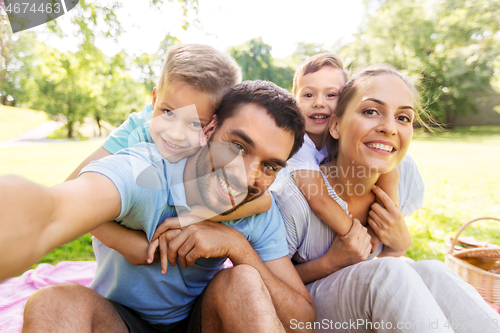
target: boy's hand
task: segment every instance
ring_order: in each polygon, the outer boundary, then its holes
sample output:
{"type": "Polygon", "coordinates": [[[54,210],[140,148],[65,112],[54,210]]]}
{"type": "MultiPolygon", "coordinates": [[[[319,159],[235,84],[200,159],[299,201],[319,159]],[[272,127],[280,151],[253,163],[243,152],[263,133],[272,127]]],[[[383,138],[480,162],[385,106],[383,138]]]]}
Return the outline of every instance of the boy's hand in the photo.
{"type": "Polygon", "coordinates": [[[376,202],[372,204],[368,219],[369,224],[375,233],[384,244],[384,246],[401,255],[406,251],[411,244],[411,237],[407,226],[402,215],[401,211],[386,193],[379,186],[374,186],[373,191],[382,204],[376,202]]]}
{"type": "Polygon", "coordinates": [[[197,216],[189,214],[189,212],[180,214],[178,217],[173,217],[165,219],[157,228],[147,249],[147,261],[153,263],[155,254],[159,251],[159,257],[161,264],[161,273],[166,275],[168,264],[168,245],[172,239],[180,233],[182,228],[194,223],[202,221],[203,219],[197,216]]]}
{"type": "Polygon", "coordinates": [[[119,249],[119,253],[130,263],[134,265],[145,265],[155,263],[160,260],[160,252],[153,250],[151,254],[149,252],[149,244],[145,235],[144,232],[135,230],[129,230],[130,235],[128,241],[127,246],[119,249]]]}
{"type": "Polygon", "coordinates": [[[165,219],[162,223],[158,225],[152,238],[151,242],[159,238],[159,236],[168,230],[173,229],[180,229],[189,225],[195,223],[203,221],[203,219],[195,215],[194,215],[188,213],[182,213],[178,216],[165,219]]]}

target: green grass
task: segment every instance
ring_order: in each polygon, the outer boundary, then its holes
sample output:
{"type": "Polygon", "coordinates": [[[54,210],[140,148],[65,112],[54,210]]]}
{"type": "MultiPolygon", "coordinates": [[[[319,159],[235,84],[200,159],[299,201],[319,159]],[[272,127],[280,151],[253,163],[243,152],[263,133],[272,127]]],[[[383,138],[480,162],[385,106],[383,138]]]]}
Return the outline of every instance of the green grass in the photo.
{"type": "MultiPolygon", "coordinates": [[[[474,217],[489,216],[500,218],[500,127],[473,127],[468,129],[460,128],[452,132],[438,134],[430,136],[416,136],[411,145],[409,153],[415,160],[419,168],[426,187],[423,207],[407,219],[414,243],[406,254],[414,259],[435,259],[444,260],[444,254],[447,249],[443,241],[450,235],[455,235],[461,225],[474,217]]],[[[477,222],[465,230],[464,234],[500,244],[500,223],[491,222],[481,223],[477,222]]]]}
{"type": "Polygon", "coordinates": [[[37,126],[48,120],[47,115],[42,111],[37,111],[0,105],[0,141],[8,140],[13,138],[32,128],[37,126]]]}
{"type": "MultiPolygon", "coordinates": [[[[0,175],[11,174],[15,174],[20,175],[44,185],[51,186],[63,182],[70,173],[79,165],[81,161],[100,146],[103,141],[98,141],[56,143],[48,145],[43,145],[7,148],[0,148],[0,175]]],[[[49,263],[54,264],[61,261],[68,260],[95,260],[91,243],[91,235],[87,234],[79,238],[56,249],[45,256],[37,263],[49,263]]]]}
{"type": "MultiPolygon", "coordinates": [[[[420,170],[426,186],[424,204],[423,208],[411,215],[407,220],[414,242],[406,255],[414,259],[436,259],[443,260],[446,249],[444,242],[447,236],[454,235],[462,224],[471,218],[488,215],[500,217],[500,127],[485,127],[483,128],[459,129],[450,133],[440,133],[433,135],[416,135],[409,152],[416,162],[420,170]]],[[[21,175],[48,186],[62,182],[80,162],[100,145],[102,141],[87,141],[85,142],[69,142],[39,146],[8,148],[0,148],[0,175],[11,173],[21,175]]],[[[89,234],[82,237],[55,250],[42,258],[40,262],[56,263],[65,260],[94,260],[89,234]]],[[[500,223],[480,223],[472,228],[467,228],[467,235],[500,243],[500,223]]]]}

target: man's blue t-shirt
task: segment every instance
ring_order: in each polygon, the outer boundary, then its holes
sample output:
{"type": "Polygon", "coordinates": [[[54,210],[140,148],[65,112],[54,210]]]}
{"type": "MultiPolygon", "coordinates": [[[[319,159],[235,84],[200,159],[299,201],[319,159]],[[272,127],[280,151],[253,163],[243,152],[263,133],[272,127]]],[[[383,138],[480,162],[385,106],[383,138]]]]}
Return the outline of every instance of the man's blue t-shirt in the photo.
{"type": "MultiPolygon", "coordinates": [[[[169,264],[166,275],[161,274],[160,263],[150,265],[134,266],[127,261],[117,252],[107,247],[94,238],[93,242],[97,263],[97,271],[91,287],[103,296],[135,310],[147,321],[156,324],[170,324],[186,318],[195,299],[218,271],[226,258],[201,258],[196,260],[195,265],[185,269],[179,264],[173,267],[169,264]]],[[[131,148],[124,149],[113,155],[89,164],[82,172],[96,172],[104,175],[110,179],[119,191],[121,202],[121,213],[115,220],[129,229],[143,230],[150,241],[157,226],[166,218],[176,216],[179,209],[188,209],[184,189],[182,182],[186,159],[173,164],[163,159],[154,144],[140,143],[131,148]]],[[[288,254],[285,231],[280,212],[273,199],[272,208],[267,212],[242,219],[223,223],[238,230],[244,235],[263,261],[278,259],[288,254]]]]}
{"type": "Polygon", "coordinates": [[[142,112],[137,113],[135,112],[130,114],[128,119],[123,122],[120,126],[112,131],[102,145],[102,147],[112,154],[114,154],[120,150],[129,147],[131,147],[140,142],[145,142],[154,143],[151,137],[149,128],[153,113],[152,104],[148,103],[144,108],[142,112]]]}

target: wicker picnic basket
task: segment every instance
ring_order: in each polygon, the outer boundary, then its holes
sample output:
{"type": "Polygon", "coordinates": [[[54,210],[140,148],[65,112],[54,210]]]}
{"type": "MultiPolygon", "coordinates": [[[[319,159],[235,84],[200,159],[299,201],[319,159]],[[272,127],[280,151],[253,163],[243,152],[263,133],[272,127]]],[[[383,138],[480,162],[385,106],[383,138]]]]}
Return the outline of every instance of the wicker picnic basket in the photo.
{"type": "MultiPolygon", "coordinates": [[[[451,243],[445,258],[445,264],[456,273],[465,281],[473,286],[486,301],[500,306],[500,274],[495,274],[475,266],[463,259],[467,257],[472,253],[476,252],[475,255],[482,251],[485,257],[492,259],[497,257],[500,251],[500,247],[490,244],[489,244],[480,248],[462,251],[458,251],[455,247],[459,241],[459,236],[465,228],[474,222],[481,220],[494,220],[500,222],[500,219],[491,217],[481,217],[466,222],[458,231],[456,236],[451,239],[451,243]]],[[[496,262],[495,266],[498,266],[499,261],[496,262]]]]}

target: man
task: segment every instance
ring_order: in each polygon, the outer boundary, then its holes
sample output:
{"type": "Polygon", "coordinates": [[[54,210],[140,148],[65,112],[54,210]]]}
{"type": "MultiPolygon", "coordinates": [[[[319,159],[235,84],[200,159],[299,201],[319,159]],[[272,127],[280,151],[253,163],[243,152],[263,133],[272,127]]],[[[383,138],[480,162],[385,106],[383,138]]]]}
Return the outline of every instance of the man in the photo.
{"type": "MultiPolygon", "coordinates": [[[[235,208],[230,194],[246,193],[236,208],[257,197],[270,186],[277,172],[300,146],[304,132],[303,118],[292,96],[274,84],[256,81],[243,83],[234,87],[222,103],[227,109],[218,111],[219,122],[206,132],[209,144],[192,157],[173,164],[159,157],[158,149],[153,144],[141,144],[88,166],[77,180],[46,188],[17,177],[0,177],[0,251],[13,253],[0,262],[1,279],[25,267],[50,250],[110,220],[115,220],[129,227],[143,230],[150,240],[154,231],[152,226],[173,215],[178,206],[187,207],[200,204],[216,209],[220,207],[235,208]],[[227,176],[226,191],[222,190],[214,161],[214,148],[218,146],[240,150],[245,168],[230,163],[219,167],[227,176]],[[148,170],[147,179],[156,179],[162,187],[146,186],[138,171],[148,170]],[[249,191],[232,190],[244,185],[249,191]],[[25,245],[14,252],[10,251],[21,243],[25,245]]],[[[75,331],[130,332],[147,330],[177,332],[198,331],[202,328],[204,332],[282,332],[291,330],[289,323],[294,319],[303,322],[313,321],[316,312],[310,297],[287,256],[285,234],[278,208],[274,204],[270,211],[237,221],[225,223],[201,222],[176,231],[169,241],[169,252],[176,251],[180,265],[169,266],[166,276],[161,275],[157,267],[129,265],[110,248],[100,248],[98,252],[97,292],[79,285],[64,285],[40,290],[26,305],[24,331],[75,331]],[[230,258],[235,267],[216,274],[224,257],[230,258]],[[200,296],[196,298],[214,275],[211,281],[200,296]],[[195,303],[188,317],[189,307],[195,303]]]]}

